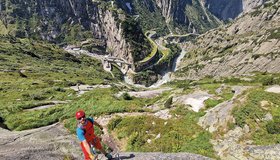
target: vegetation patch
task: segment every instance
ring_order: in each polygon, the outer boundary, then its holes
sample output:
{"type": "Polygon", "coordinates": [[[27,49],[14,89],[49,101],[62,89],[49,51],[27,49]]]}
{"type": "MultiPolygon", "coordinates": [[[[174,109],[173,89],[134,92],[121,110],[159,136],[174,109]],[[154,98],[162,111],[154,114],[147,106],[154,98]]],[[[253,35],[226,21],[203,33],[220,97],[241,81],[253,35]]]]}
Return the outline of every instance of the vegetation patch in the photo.
{"type": "Polygon", "coordinates": [[[134,82],[137,84],[142,84],[146,86],[150,86],[158,81],[158,76],[156,72],[155,74],[155,72],[151,70],[147,70],[147,71],[140,72],[135,75],[134,78],[134,82]]]}
{"type": "Polygon", "coordinates": [[[170,86],[174,88],[179,88],[185,90],[183,91],[188,91],[186,90],[190,89],[191,83],[193,81],[187,80],[173,80],[175,81],[171,81],[165,84],[166,86],[170,86]]]}
{"type": "Polygon", "coordinates": [[[130,43],[132,49],[132,54],[135,61],[136,62],[143,60],[146,57],[151,53],[154,53],[154,45],[152,46],[153,48],[152,52],[150,52],[150,49],[151,47],[140,26],[139,22],[133,19],[135,18],[132,17],[128,17],[122,22],[123,34],[126,40],[130,43]]]}
{"type": "Polygon", "coordinates": [[[275,85],[280,85],[280,74],[278,73],[269,73],[263,72],[265,73],[258,72],[253,73],[256,75],[251,78],[253,78],[253,82],[256,83],[258,83],[264,86],[275,85]]]}
{"type": "Polygon", "coordinates": [[[154,1],[146,1],[146,2],[135,0],[121,0],[123,1],[117,0],[116,2],[118,6],[124,10],[129,15],[134,15],[133,18],[140,22],[141,29],[142,27],[144,31],[145,32],[152,29],[156,29],[158,34],[163,35],[169,32],[164,18],[161,13],[160,9],[159,9],[154,1]],[[126,3],[128,3],[131,5],[132,9],[131,11],[127,6],[126,3]]]}
{"type": "Polygon", "coordinates": [[[111,132],[117,133],[117,139],[123,139],[128,137],[126,151],[148,152],[188,152],[200,154],[210,157],[215,157],[212,144],[210,142],[211,134],[205,131],[199,126],[197,124],[198,119],[202,114],[192,112],[184,109],[185,108],[178,108],[176,112],[179,112],[180,118],[176,119],[166,120],[161,119],[150,116],[146,116],[118,118],[111,120],[109,124],[111,132]]]}
{"type": "Polygon", "coordinates": [[[241,107],[236,107],[233,111],[233,115],[236,121],[236,125],[243,127],[245,124],[249,126],[250,130],[249,136],[248,138],[253,140],[255,144],[260,145],[264,145],[275,144],[279,143],[280,135],[279,117],[280,113],[280,107],[279,109],[280,101],[280,95],[278,94],[266,92],[262,89],[256,89],[249,92],[246,103],[240,106],[241,107]],[[270,113],[272,116],[272,121],[266,118],[270,113]]]}
{"type": "Polygon", "coordinates": [[[210,98],[208,99],[204,102],[205,104],[205,109],[209,109],[214,107],[223,102],[223,100],[221,99],[214,99],[210,98]]]}
{"type": "Polygon", "coordinates": [[[74,86],[77,84],[87,84],[91,85],[100,84],[106,84],[108,79],[109,80],[117,82],[117,79],[113,78],[110,73],[104,72],[100,61],[98,61],[86,56],[75,57],[52,44],[49,44],[45,42],[36,42],[26,39],[18,39],[14,37],[6,36],[1,36],[0,39],[0,78],[1,76],[0,85],[0,98],[0,110],[1,108],[0,116],[10,129],[20,130],[39,127],[57,122],[63,114],[62,113],[67,105],[59,105],[51,108],[38,111],[24,111],[24,110],[48,104],[52,101],[58,101],[75,100],[77,96],[76,92],[69,87],[74,86]]]}
{"type": "Polygon", "coordinates": [[[269,40],[270,39],[280,39],[280,27],[277,28],[273,29],[272,29],[268,31],[270,33],[267,39],[269,40]]]}

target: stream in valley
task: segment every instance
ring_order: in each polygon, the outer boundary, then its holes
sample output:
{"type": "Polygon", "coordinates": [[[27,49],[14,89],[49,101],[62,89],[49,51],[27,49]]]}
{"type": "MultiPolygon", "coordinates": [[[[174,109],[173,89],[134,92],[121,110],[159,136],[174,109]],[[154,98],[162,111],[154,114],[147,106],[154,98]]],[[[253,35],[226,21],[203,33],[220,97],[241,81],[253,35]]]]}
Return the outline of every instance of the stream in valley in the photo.
{"type": "Polygon", "coordinates": [[[155,88],[159,87],[164,84],[170,81],[171,81],[171,77],[172,73],[176,71],[177,69],[178,71],[178,67],[181,61],[185,55],[186,54],[186,50],[184,49],[183,48],[179,56],[175,58],[175,61],[174,59],[171,71],[169,71],[165,72],[162,76],[162,79],[158,80],[156,83],[149,87],[151,88],[155,88]]]}
{"type": "MultiPolygon", "coordinates": [[[[155,88],[159,87],[164,84],[170,81],[171,81],[171,74],[177,70],[178,70],[178,67],[181,61],[185,55],[186,54],[186,50],[181,47],[182,49],[182,50],[179,56],[175,58],[175,59],[173,62],[172,69],[169,71],[164,72],[161,76],[162,76],[162,78],[156,82],[156,83],[149,87],[150,88],[155,88]]],[[[77,47],[69,46],[68,46],[64,48],[65,50],[66,51],[75,55],[77,55],[84,54],[95,58],[100,60],[105,59],[103,58],[107,55],[100,55],[93,53],[91,53],[85,50],[81,49],[77,47]]],[[[129,71],[128,73],[124,75],[124,79],[125,83],[132,85],[136,87],[145,88],[145,86],[144,85],[136,84],[133,82],[132,77],[133,76],[129,76],[129,71]]],[[[103,65],[105,65],[104,63],[103,65]]]]}

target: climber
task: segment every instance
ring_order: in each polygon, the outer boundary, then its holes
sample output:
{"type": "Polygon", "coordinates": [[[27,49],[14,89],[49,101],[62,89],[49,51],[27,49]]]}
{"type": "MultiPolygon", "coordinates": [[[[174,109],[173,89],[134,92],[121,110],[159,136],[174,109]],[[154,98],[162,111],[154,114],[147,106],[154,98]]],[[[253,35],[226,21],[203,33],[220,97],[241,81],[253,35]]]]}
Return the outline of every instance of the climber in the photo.
{"type": "Polygon", "coordinates": [[[91,151],[91,146],[92,146],[100,151],[110,160],[112,159],[112,157],[110,153],[106,153],[106,152],[102,147],[99,137],[97,137],[94,133],[94,124],[102,130],[103,130],[103,127],[99,124],[91,117],[86,118],[85,112],[83,110],[79,110],[81,111],[76,112],[76,118],[78,122],[77,128],[76,130],[77,136],[81,143],[81,147],[84,154],[85,160],[93,160],[94,158],[94,156],[92,152],[91,151]]]}

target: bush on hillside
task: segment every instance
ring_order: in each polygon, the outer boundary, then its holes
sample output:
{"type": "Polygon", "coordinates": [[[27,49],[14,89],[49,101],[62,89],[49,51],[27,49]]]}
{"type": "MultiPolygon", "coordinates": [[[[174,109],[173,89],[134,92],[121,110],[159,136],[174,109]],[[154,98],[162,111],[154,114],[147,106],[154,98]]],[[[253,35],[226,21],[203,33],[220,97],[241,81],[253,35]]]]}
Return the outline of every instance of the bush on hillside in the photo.
{"type": "Polygon", "coordinates": [[[265,112],[263,112],[261,108],[253,104],[249,104],[238,108],[236,108],[233,110],[233,114],[236,121],[236,124],[241,127],[244,127],[248,119],[256,120],[259,119],[263,118],[265,114],[265,112]]]}
{"type": "Polygon", "coordinates": [[[264,77],[261,81],[263,86],[266,86],[274,84],[273,83],[273,79],[275,78],[271,77],[264,77]]]}
{"type": "Polygon", "coordinates": [[[171,96],[171,98],[170,96],[164,104],[164,107],[167,108],[171,108],[172,106],[171,107],[173,100],[173,96],[171,96]]]}
{"type": "Polygon", "coordinates": [[[280,116],[279,116],[274,119],[276,120],[269,121],[266,125],[266,129],[268,133],[273,134],[280,134],[280,116]]]}
{"type": "Polygon", "coordinates": [[[132,100],[133,99],[126,91],[122,96],[124,100],[132,100]]]}
{"type": "Polygon", "coordinates": [[[115,117],[117,118],[112,119],[108,125],[108,128],[110,131],[115,129],[117,126],[122,120],[123,119],[119,116],[115,117]]]}

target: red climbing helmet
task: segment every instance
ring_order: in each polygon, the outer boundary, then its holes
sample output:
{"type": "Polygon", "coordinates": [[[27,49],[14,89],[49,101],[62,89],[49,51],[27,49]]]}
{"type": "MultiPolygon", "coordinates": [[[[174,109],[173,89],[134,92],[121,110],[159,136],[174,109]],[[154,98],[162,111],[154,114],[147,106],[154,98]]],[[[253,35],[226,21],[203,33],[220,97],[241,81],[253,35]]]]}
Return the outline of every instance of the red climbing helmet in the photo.
{"type": "Polygon", "coordinates": [[[79,120],[83,117],[85,117],[85,112],[82,110],[78,111],[76,113],[76,119],[79,120]]]}

